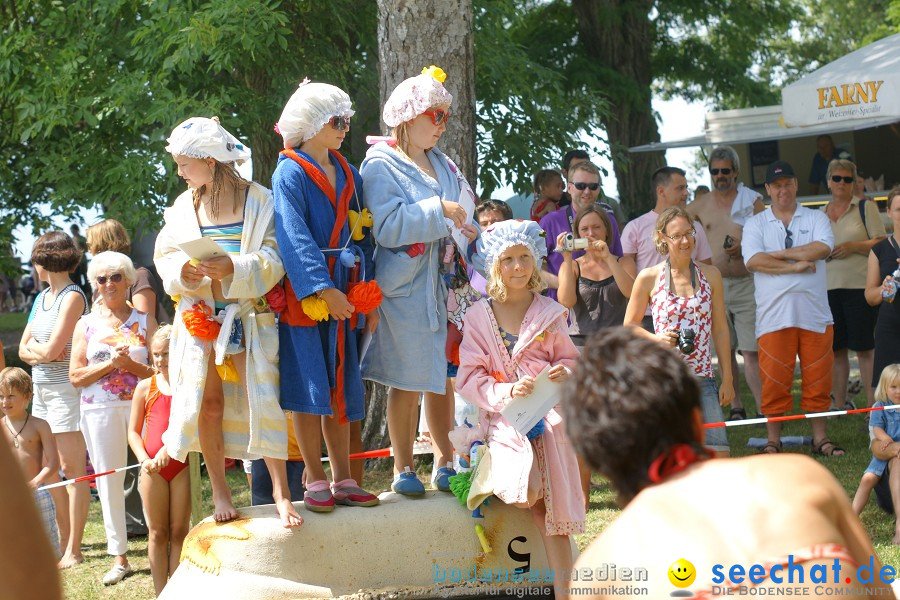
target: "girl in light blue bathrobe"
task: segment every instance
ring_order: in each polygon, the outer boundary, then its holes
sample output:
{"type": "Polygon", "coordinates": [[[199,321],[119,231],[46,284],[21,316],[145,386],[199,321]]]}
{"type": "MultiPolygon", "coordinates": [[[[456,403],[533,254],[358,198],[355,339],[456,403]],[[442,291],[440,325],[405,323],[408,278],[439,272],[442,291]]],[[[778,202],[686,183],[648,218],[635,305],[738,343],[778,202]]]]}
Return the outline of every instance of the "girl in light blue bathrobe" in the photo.
{"type": "Polygon", "coordinates": [[[466,211],[459,205],[460,185],[456,168],[435,146],[445,129],[452,97],[443,87],[440,69],[432,68],[427,73],[405,80],[394,90],[384,108],[383,119],[392,129],[391,145],[382,141],[371,147],[361,166],[365,203],[374,216],[372,231],[377,246],[374,257],[375,275],[384,297],[379,310],[380,320],[362,364],[363,377],[391,387],[388,405],[388,425],[395,459],[393,491],[408,495],[424,495],[424,487],[413,470],[413,444],[416,434],[419,394],[425,392],[425,409],[434,448],[434,486],[449,492],[449,476],[453,475],[452,450],[448,435],[453,426],[453,393],[448,385],[447,336],[447,288],[439,270],[449,230],[446,216],[472,240],[477,236],[477,229],[465,223],[466,211]]]}

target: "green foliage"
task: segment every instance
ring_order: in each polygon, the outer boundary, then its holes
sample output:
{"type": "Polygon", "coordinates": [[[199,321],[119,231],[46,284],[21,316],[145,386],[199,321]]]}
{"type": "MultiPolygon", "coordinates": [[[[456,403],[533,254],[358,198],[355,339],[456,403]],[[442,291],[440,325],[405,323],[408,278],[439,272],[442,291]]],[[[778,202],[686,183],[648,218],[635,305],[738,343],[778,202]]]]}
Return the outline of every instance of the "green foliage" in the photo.
{"type": "MultiPolygon", "coordinates": [[[[580,76],[586,71],[571,62],[574,52],[576,30],[570,7],[561,1],[548,3],[508,0],[475,0],[476,93],[478,102],[477,119],[478,134],[477,145],[480,163],[479,182],[484,198],[503,182],[515,182],[520,190],[530,190],[530,179],[539,168],[560,168],[563,154],[569,149],[583,147],[582,133],[598,137],[601,118],[605,115],[606,103],[591,82],[580,76]]],[[[587,149],[600,154],[599,147],[587,149]]]]}
{"type": "MultiPolygon", "coordinates": [[[[772,52],[762,64],[761,72],[771,78],[772,84],[779,91],[781,86],[807,74],[850,52],[900,30],[900,18],[895,19],[893,28],[888,24],[891,4],[898,4],[896,0],[795,0],[796,10],[791,30],[774,35],[771,44],[772,52]]],[[[775,102],[781,102],[779,94],[775,102]]]]}
{"type": "Polygon", "coordinates": [[[371,85],[376,76],[361,57],[374,56],[375,3],[265,0],[175,1],[103,0],[37,0],[18,10],[18,20],[4,12],[0,60],[0,193],[4,200],[2,239],[9,239],[9,230],[18,225],[30,225],[36,234],[48,228],[50,214],[76,215],[82,208],[100,206],[131,228],[142,222],[158,222],[161,210],[183,188],[164,149],[166,136],[180,120],[196,115],[219,115],[225,127],[249,143],[254,151],[254,178],[267,185],[281,144],[272,128],[284,103],[305,75],[353,88],[350,84],[371,85]]]}
{"type": "Polygon", "coordinates": [[[775,62],[778,56],[773,43],[790,30],[796,10],[796,0],[727,0],[723,1],[669,0],[654,3],[658,14],[653,21],[656,41],[652,56],[652,68],[662,95],[667,98],[677,96],[690,100],[706,100],[718,108],[733,108],[764,105],[779,102],[778,91],[772,88],[768,72],[760,69],[758,65],[775,62]]]}

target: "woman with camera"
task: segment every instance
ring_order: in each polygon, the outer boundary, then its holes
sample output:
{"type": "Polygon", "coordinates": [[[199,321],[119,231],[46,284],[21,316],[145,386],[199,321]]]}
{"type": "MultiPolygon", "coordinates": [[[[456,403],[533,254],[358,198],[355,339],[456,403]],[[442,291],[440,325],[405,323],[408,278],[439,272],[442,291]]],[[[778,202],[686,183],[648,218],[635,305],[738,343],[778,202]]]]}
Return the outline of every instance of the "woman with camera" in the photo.
{"type": "MultiPolygon", "coordinates": [[[[714,342],[718,356],[727,355],[730,343],[724,304],[722,278],[718,269],[710,265],[694,262],[691,257],[695,244],[695,233],[693,221],[685,209],[677,206],[664,210],[657,219],[653,239],[660,254],[666,257],[665,262],[643,269],[637,276],[626,311],[624,324],[632,327],[638,334],[676,349],[699,380],[704,423],[724,421],[720,405],[730,404],[734,396],[731,365],[730,361],[719,361],[721,387],[717,387],[711,363],[710,341],[714,342]],[[656,335],[641,328],[641,321],[649,303],[656,335]]],[[[718,455],[728,456],[729,447],[724,428],[706,429],[706,446],[718,455]]]]}
{"type": "Polygon", "coordinates": [[[589,335],[608,327],[617,326],[622,323],[634,282],[634,264],[632,259],[618,257],[610,252],[609,247],[612,242],[613,232],[610,219],[606,211],[594,203],[579,211],[575,218],[574,227],[577,236],[567,232],[560,233],[556,241],[556,251],[563,254],[563,262],[559,271],[558,301],[564,306],[572,310],[570,336],[576,345],[582,347],[589,335]],[[585,255],[572,260],[572,251],[585,248],[585,255]]]}

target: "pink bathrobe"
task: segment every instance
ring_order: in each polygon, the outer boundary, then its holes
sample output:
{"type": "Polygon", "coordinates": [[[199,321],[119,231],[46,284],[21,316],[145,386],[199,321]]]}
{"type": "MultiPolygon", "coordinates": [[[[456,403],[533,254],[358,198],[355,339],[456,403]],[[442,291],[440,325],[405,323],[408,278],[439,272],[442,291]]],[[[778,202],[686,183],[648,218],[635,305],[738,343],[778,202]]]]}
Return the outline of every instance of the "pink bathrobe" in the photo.
{"type": "Polygon", "coordinates": [[[554,300],[535,294],[521,326],[518,339],[511,357],[504,345],[492,310],[486,299],[475,303],[466,313],[463,339],[460,350],[460,366],[456,380],[457,391],[470,403],[480,407],[480,424],[491,453],[494,492],[505,504],[528,503],[529,477],[533,478],[542,492],[546,507],[546,531],[548,535],[570,535],[584,532],[585,513],[576,457],[564,430],[564,425],[558,410],[552,409],[545,418],[545,433],[532,442],[522,435],[500,414],[500,410],[509,402],[513,385],[522,375],[536,376],[548,365],[563,364],[571,370],[579,354],[569,336],[565,308],[554,300]]]}

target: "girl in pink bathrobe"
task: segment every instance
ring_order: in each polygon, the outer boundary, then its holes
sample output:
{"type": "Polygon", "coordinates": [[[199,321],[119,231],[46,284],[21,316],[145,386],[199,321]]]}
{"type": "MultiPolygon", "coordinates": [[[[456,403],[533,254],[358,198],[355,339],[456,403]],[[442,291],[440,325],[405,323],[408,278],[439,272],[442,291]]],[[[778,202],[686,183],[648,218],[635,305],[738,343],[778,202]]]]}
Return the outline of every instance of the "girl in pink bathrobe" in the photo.
{"type": "Polygon", "coordinates": [[[560,383],[567,378],[579,354],[569,337],[566,308],[541,294],[540,264],[547,251],[543,232],[535,222],[510,220],[495,224],[486,229],[478,241],[477,254],[488,277],[487,291],[491,298],[480,301],[467,310],[456,387],[466,401],[479,407],[480,421],[491,454],[494,494],[506,503],[530,509],[543,540],[550,567],[554,570],[556,585],[565,586],[565,577],[573,562],[569,535],[583,533],[585,512],[576,457],[565,432],[560,412],[553,408],[526,437],[518,432],[499,412],[514,397],[528,395],[533,389],[534,379],[548,364],[550,380],[560,383]]]}

